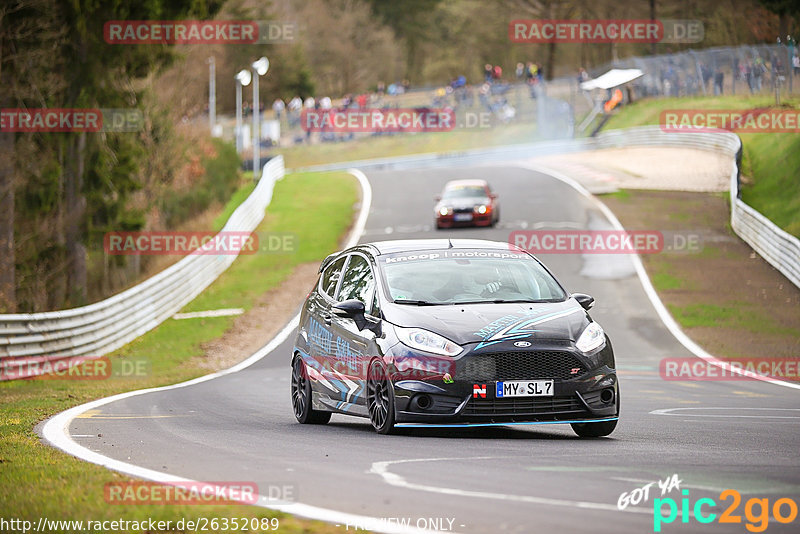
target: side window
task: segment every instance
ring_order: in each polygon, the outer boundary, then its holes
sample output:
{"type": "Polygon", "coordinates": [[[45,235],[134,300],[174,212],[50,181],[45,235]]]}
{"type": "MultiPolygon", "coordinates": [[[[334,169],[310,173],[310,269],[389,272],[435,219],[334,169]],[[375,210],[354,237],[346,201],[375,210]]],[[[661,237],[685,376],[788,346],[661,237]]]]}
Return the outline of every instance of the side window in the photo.
{"type": "Polygon", "coordinates": [[[378,297],[377,287],[373,294],[372,306],[367,308],[369,314],[375,317],[380,317],[380,307],[378,297]]]}
{"type": "Polygon", "coordinates": [[[341,272],[346,256],[338,259],[325,269],[321,282],[321,290],[333,299],[337,284],[337,283],[341,275],[341,272]]]}
{"type": "Polygon", "coordinates": [[[354,254],[351,258],[344,275],[338,297],[339,301],[354,299],[361,300],[369,310],[371,303],[372,291],[375,285],[374,279],[368,261],[362,257],[354,254]]]}

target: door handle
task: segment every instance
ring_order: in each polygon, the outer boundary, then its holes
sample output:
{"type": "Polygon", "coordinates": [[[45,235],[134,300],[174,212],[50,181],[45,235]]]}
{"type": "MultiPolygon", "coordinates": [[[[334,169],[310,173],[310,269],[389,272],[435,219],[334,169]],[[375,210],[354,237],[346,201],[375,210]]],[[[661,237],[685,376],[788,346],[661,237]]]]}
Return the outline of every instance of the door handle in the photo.
{"type": "Polygon", "coordinates": [[[330,314],[323,314],[322,317],[323,320],[326,325],[329,326],[332,324],[332,319],[330,314]]]}

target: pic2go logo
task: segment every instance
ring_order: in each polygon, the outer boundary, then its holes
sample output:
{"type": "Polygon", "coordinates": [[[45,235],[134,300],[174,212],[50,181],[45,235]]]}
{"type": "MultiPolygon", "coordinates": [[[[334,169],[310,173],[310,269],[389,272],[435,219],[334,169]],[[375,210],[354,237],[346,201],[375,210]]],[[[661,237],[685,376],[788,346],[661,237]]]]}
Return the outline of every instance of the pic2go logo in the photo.
{"type": "MultiPolygon", "coordinates": [[[[798,517],[798,504],[790,498],[782,498],[775,500],[770,510],[770,501],[766,498],[749,498],[744,505],[744,514],[747,521],[745,527],[750,532],[759,533],[765,531],[768,525],[771,511],[772,515],[777,522],[785,524],[793,522],[798,517]]],[[[700,523],[706,524],[713,522],[738,524],[742,523],[742,516],[735,513],[742,501],[740,491],[728,489],[720,493],[720,501],[725,501],[731,498],[733,502],[718,516],[709,510],[718,504],[711,498],[703,498],[696,500],[692,508],[692,516],[700,523]]],[[[673,498],[654,498],[653,505],[653,518],[654,532],[662,532],[662,524],[669,524],[674,522],[678,514],[678,505],[673,498]],[[668,505],[668,515],[664,516],[661,511],[664,505],[668,505]]],[[[681,523],[689,523],[690,515],[690,509],[689,490],[682,490],[683,498],[681,502],[681,523]]]]}

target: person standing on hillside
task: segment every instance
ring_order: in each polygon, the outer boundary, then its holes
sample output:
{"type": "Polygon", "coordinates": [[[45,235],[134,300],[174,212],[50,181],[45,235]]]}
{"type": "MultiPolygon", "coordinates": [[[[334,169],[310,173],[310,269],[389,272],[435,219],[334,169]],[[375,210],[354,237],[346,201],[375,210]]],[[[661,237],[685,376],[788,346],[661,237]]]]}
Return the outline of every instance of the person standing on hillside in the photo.
{"type": "Polygon", "coordinates": [[[275,116],[275,120],[280,122],[284,110],[286,106],[283,100],[279,98],[276,98],[272,106],[275,116]]]}
{"type": "Polygon", "coordinates": [[[723,95],[724,74],[721,68],[717,67],[713,77],[714,81],[714,96],[723,95]]]}
{"type": "Polygon", "coordinates": [[[290,127],[298,125],[300,121],[300,116],[303,104],[303,102],[300,96],[296,96],[289,101],[288,108],[287,119],[290,127]]]}
{"type": "Polygon", "coordinates": [[[526,75],[528,83],[533,83],[534,79],[538,79],[538,65],[532,62],[528,62],[526,75]]]}
{"type": "Polygon", "coordinates": [[[487,82],[491,82],[493,73],[492,65],[487,63],[484,67],[484,81],[487,82]]]}
{"type": "Polygon", "coordinates": [[[492,72],[492,79],[496,81],[500,81],[502,78],[502,67],[498,65],[497,65],[493,67],[492,72]]]}

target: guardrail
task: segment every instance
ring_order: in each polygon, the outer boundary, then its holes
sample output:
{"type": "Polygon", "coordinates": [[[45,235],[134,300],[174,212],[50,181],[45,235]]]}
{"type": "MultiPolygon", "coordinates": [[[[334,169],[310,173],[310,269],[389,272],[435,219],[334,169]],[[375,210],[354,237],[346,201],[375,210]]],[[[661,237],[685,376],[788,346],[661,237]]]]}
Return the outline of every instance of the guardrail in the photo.
{"type": "MultiPolygon", "coordinates": [[[[205,253],[189,255],[166,269],[137,285],[102,301],[87,306],[60,311],[26,314],[0,315],[0,380],[38,375],[54,366],[69,364],[70,360],[80,361],[102,356],[122,346],[152,329],[181,309],[207,287],[232,264],[237,256],[233,254],[212,255],[205,253]]],[[[259,225],[271,200],[275,182],[283,178],[285,172],[283,158],[279,155],[264,166],[261,178],[253,192],[232,214],[221,232],[251,232],[259,225]]]]}
{"type": "Polygon", "coordinates": [[[741,200],[740,177],[740,169],[742,153],[742,142],[736,134],[720,132],[663,132],[659,126],[624,130],[610,131],[597,137],[595,142],[596,148],[603,148],[638,145],[647,145],[670,146],[705,149],[725,153],[734,159],[730,180],[731,226],[736,234],[755,250],[758,254],[790,280],[795,286],[800,287],[800,240],[781,229],[765,216],[741,200]]]}

